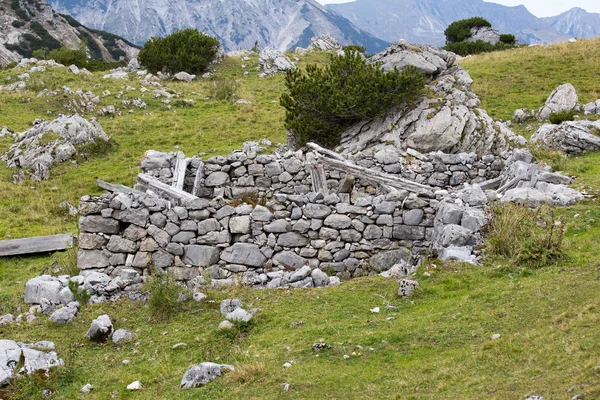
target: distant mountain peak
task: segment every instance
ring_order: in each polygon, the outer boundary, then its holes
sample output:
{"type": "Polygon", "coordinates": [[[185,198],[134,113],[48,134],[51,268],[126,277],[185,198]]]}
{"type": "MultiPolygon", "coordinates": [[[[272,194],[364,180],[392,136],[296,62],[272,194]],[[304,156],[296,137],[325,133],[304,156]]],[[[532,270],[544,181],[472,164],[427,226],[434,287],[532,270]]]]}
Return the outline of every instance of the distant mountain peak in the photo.
{"type": "Polygon", "coordinates": [[[131,40],[138,44],[142,44],[152,36],[162,37],[176,30],[191,27],[217,37],[226,50],[234,50],[242,48],[252,48],[256,42],[261,47],[269,46],[282,50],[307,46],[312,37],[328,34],[334,37],[342,44],[356,44],[364,46],[373,53],[386,47],[387,43],[357,27],[349,21],[313,0],[171,0],[167,2],[162,0],[51,0],[52,4],[62,12],[69,13],[88,26],[113,32],[131,40]]]}

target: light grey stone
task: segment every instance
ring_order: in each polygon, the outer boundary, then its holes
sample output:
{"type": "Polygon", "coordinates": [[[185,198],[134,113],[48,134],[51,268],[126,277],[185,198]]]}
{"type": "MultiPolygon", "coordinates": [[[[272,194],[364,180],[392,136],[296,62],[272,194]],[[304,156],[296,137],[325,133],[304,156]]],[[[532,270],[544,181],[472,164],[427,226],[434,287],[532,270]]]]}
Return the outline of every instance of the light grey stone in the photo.
{"type": "Polygon", "coordinates": [[[78,237],[78,248],[85,250],[100,250],[107,244],[107,240],[104,236],[93,234],[85,233],[81,232],[78,237]]]}
{"type": "Polygon", "coordinates": [[[112,338],[113,343],[119,345],[124,344],[128,342],[130,342],[134,340],[134,334],[124,329],[118,329],[113,333],[112,338]]]}
{"type": "Polygon", "coordinates": [[[290,282],[294,282],[301,281],[310,276],[312,271],[310,267],[311,266],[305,265],[303,267],[299,269],[292,273],[290,277],[290,282]]]}
{"type": "Polygon", "coordinates": [[[217,264],[220,258],[219,249],[215,247],[202,245],[185,245],[184,248],[184,256],[182,260],[185,264],[189,264],[195,266],[206,267],[217,264]]]}
{"type": "Polygon", "coordinates": [[[41,299],[44,298],[55,304],[60,304],[60,292],[63,288],[59,280],[47,275],[43,275],[30,279],[25,286],[25,296],[24,300],[26,304],[40,304],[41,299]]]}
{"type": "Polygon", "coordinates": [[[406,279],[401,279],[399,282],[400,285],[398,291],[398,295],[403,298],[410,297],[413,293],[414,291],[419,285],[417,281],[406,279]]]}
{"type": "Polygon", "coordinates": [[[222,316],[225,317],[230,313],[235,310],[243,307],[243,304],[239,299],[236,298],[232,299],[227,299],[223,300],[220,304],[220,311],[222,316]]]}
{"type": "Polygon", "coordinates": [[[106,342],[109,338],[113,332],[113,326],[109,316],[104,314],[93,320],[89,329],[86,336],[89,340],[100,343],[106,342]]]}
{"type": "Polygon", "coordinates": [[[318,268],[315,268],[311,273],[311,277],[313,281],[315,287],[320,287],[327,286],[328,282],[328,278],[327,274],[318,268]]]}
{"type": "Polygon", "coordinates": [[[219,171],[218,171],[211,173],[205,180],[204,185],[207,187],[213,187],[222,186],[228,184],[230,181],[229,174],[225,172],[219,171]]]}
{"type": "Polygon", "coordinates": [[[237,308],[231,312],[227,314],[225,318],[230,321],[237,322],[248,322],[252,319],[252,315],[242,308],[237,308]]]}
{"type": "Polygon", "coordinates": [[[116,235],[112,235],[107,245],[107,249],[112,252],[117,253],[135,253],[138,249],[138,245],[132,241],[116,235]]]}
{"type": "Polygon", "coordinates": [[[345,215],[336,214],[332,214],[327,217],[324,222],[324,225],[336,229],[346,229],[350,227],[352,222],[351,218],[345,215]]]}
{"type": "Polygon", "coordinates": [[[277,244],[283,247],[291,248],[298,247],[303,247],[309,244],[310,240],[309,238],[302,235],[296,232],[285,232],[287,233],[280,234],[277,240],[277,244]]]}
{"type": "Polygon", "coordinates": [[[267,222],[271,221],[273,217],[273,213],[267,208],[263,206],[257,205],[252,212],[251,215],[253,221],[263,222],[267,222]]]}
{"type": "Polygon", "coordinates": [[[403,220],[404,224],[412,226],[416,226],[420,224],[421,224],[422,221],[424,216],[424,212],[420,209],[415,209],[404,212],[403,216],[403,220]]]}
{"type": "Polygon", "coordinates": [[[118,221],[112,218],[105,218],[101,216],[97,215],[91,215],[87,216],[83,216],[79,218],[79,227],[82,232],[93,233],[118,234],[120,225],[118,221]]]}
{"type": "Polygon", "coordinates": [[[218,364],[207,362],[195,365],[188,369],[181,380],[180,387],[186,389],[200,387],[210,382],[220,376],[224,370],[234,371],[234,367],[230,365],[218,364]]]}
{"type": "Polygon", "coordinates": [[[253,267],[262,267],[267,260],[256,244],[244,243],[235,243],[234,245],[224,249],[220,256],[221,260],[231,264],[238,264],[253,267]]]}
{"type": "Polygon", "coordinates": [[[566,83],[557,87],[550,95],[547,99],[545,105],[538,111],[538,119],[541,121],[548,119],[551,114],[555,112],[566,111],[570,111],[574,110],[578,103],[578,97],[575,88],[570,83],[566,83]]]}
{"type": "Polygon", "coordinates": [[[306,205],[303,209],[303,213],[306,218],[313,219],[322,219],[330,215],[332,211],[331,208],[325,205],[317,204],[313,204],[311,203],[306,205]]]}
{"type": "Polygon", "coordinates": [[[232,217],[229,221],[229,228],[231,233],[238,234],[245,234],[250,233],[250,217],[247,215],[243,216],[236,216],[232,217]]]}
{"type": "Polygon", "coordinates": [[[283,267],[287,269],[300,269],[309,262],[302,257],[293,252],[289,251],[284,251],[279,253],[278,253],[273,257],[273,261],[275,265],[283,267]]]}

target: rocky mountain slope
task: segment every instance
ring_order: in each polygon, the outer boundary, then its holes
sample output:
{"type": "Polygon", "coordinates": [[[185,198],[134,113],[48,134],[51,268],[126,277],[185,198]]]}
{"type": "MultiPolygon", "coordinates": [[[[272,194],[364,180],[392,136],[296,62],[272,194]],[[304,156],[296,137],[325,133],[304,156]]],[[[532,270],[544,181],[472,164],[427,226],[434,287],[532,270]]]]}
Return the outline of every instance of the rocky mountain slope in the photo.
{"type": "Polygon", "coordinates": [[[458,20],[475,16],[480,16],[490,21],[495,28],[502,32],[516,34],[519,40],[526,43],[552,43],[568,39],[567,34],[556,31],[549,21],[538,18],[532,14],[523,6],[509,7],[480,0],[459,0],[455,1],[445,0],[358,0],[353,2],[340,4],[329,4],[328,8],[340,14],[359,27],[374,35],[390,42],[400,39],[404,39],[410,42],[443,45],[445,40],[443,32],[450,23],[458,20]]]}
{"type": "Polygon", "coordinates": [[[591,38],[600,36],[600,14],[596,13],[589,13],[583,9],[575,6],[575,8],[553,17],[544,18],[545,21],[551,24],[554,29],[566,35],[578,38],[591,38]]]}
{"type": "Polygon", "coordinates": [[[108,61],[117,61],[121,58],[129,59],[135,56],[138,50],[134,45],[119,37],[109,33],[88,29],[72,18],[59,15],[43,0],[28,1],[14,0],[1,0],[0,5],[0,65],[5,65],[19,60],[24,57],[31,57],[33,51],[42,48],[54,49],[65,45],[71,48],[79,48],[83,39],[91,57],[108,61]]]}
{"type": "Polygon", "coordinates": [[[343,44],[356,44],[365,46],[370,52],[381,51],[387,43],[358,28],[341,16],[325,8],[313,0],[175,0],[167,2],[156,0],[52,0],[51,4],[58,10],[70,14],[88,26],[118,34],[138,44],[142,44],[151,37],[164,36],[176,30],[192,27],[217,37],[226,50],[232,50],[253,47],[255,43],[262,47],[267,46],[285,50],[297,47],[307,47],[312,37],[327,34],[333,36],[343,44]]]}

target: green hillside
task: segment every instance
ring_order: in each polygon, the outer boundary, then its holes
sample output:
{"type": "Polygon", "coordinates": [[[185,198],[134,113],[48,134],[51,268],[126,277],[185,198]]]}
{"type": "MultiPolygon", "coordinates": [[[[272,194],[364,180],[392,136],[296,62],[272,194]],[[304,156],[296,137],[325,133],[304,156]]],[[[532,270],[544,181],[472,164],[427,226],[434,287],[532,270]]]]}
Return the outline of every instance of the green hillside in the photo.
{"type": "MultiPolygon", "coordinates": [[[[600,398],[600,246],[600,211],[595,198],[556,211],[565,217],[565,257],[557,264],[531,270],[501,258],[488,258],[483,266],[446,264],[429,259],[416,275],[421,287],[409,301],[398,298],[396,282],[378,277],[359,278],[326,289],[258,291],[242,287],[207,292],[208,303],[187,302],[166,319],[154,319],[147,305],[129,302],[85,306],[73,323],[59,328],[40,318],[34,322],[0,328],[0,338],[29,342],[51,339],[67,364],[49,377],[20,378],[0,392],[2,399],[43,399],[43,389],[51,390],[53,399],[504,399],[524,399],[533,393],[549,399],[600,398]],[[262,309],[251,324],[229,335],[218,332],[220,300],[237,296],[248,305],[262,309]],[[92,318],[108,312],[117,328],[126,328],[137,335],[133,345],[93,344],[84,338],[92,318]],[[236,370],[199,389],[181,390],[178,383],[190,365],[206,361],[233,364],[236,370]],[[145,388],[138,392],[128,392],[125,386],[139,379],[145,388]],[[332,348],[314,352],[311,345],[322,340],[332,348]],[[95,387],[88,395],[78,393],[87,382],[95,387]],[[176,343],[187,343],[186,347],[171,349],[176,343]]],[[[283,90],[283,76],[257,78],[257,57],[251,57],[244,76],[241,59],[228,59],[216,68],[212,79],[200,79],[191,83],[167,83],[168,89],[181,94],[167,105],[147,92],[143,98],[149,108],[117,116],[97,116],[99,122],[117,144],[106,152],[53,168],[48,182],[12,185],[12,171],[0,164],[0,239],[77,231],[77,220],[57,206],[64,199],[76,205],[82,195],[103,193],[96,186],[94,178],[132,186],[142,154],[148,149],[224,155],[247,140],[266,138],[274,142],[285,142],[284,111],[277,101],[283,90]],[[233,92],[252,104],[238,105],[226,97],[233,92]],[[188,107],[183,100],[194,99],[194,106],[188,107]]],[[[600,40],[546,47],[526,48],[472,57],[460,62],[471,74],[484,106],[494,118],[508,119],[517,107],[539,108],[556,85],[571,81],[584,103],[599,98],[600,40]]],[[[61,112],[72,94],[36,97],[42,89],[59,90],[64,86],[100,94],[107,89],[111,94],[101,99],[101,106],[120,105],[122,99],[142,97],[138,80],[105,80],[100,72],[86,78],[61,69],[33,75],[26,92],[0,92],[0,124],[20,133],[36,118],[49,118],[61,112]]],[[[64,272],[73,254],[0,259],[0,315],[10,312],[17,315],[29,309],[22,301],[25,281],[45,271],[54,274],[64,272]]],[[[577,178],[574,186],[596,195],[600,189],[600,153],[566,159],[548,153],[540,155],[577,178]]],[[[25,70],[0,70],[0,82],[7,85],[25,70]]],[[[310,54],[299,63],[327,61],[327,54],[310,54]]],[[[4,151],[13,139],[0,137],[0,150],[4,151]]]]}

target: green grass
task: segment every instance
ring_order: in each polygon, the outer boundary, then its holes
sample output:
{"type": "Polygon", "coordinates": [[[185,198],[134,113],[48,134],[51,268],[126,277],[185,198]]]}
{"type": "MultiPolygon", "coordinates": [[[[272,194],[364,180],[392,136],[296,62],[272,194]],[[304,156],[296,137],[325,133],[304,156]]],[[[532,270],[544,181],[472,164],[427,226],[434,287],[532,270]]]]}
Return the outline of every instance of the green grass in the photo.
{"type": "MultiPolygon", "coordinates": [[[[68,327],[52,326],[44,317],[31,324],[0,328],[0,337],[24,341],[52,340],[67,363],[47,380],[20,379],[0,398],[41,399],[42,388],[54,390],[53,399],[155,399],[481,399],[522,399],[535,393],[549,399],[567,399],[580,392],[587,399],[600,398],[600,248],[597,244],[600,231],[600,209],[593,198],[558,211],[566,220],[565,247],[568,256],[558,264],[530,271],[500,258],[490,259],[482,266],[428,264],[429,278],[418,271],[419,289],[410,301],[397,298],[397,283],[377,277],[354,279],[338,287],[315,290],[257,291],[242,287],[207,292],[207,304],[186,303],[166,319],[156,319],[148,305],[132,302],[86,306],[68,327]],[[249,308],[260,307],[253,324],[232,335],[218,332],[220,300],[238,296],[249,308]],[[84,339],[91,320],[106,312],[116,326],[135,332],[136,342],[122,346],[93,344],[84,339]],[[206,361],[234,364],[236,369],[201,389],[179,390],[179,382],[189,365],[206,361]],[[138,379],[145,385],[141,392],[126,392],[125,386],[138,379]],[[321,339],[332,347],[315,354],[310,346],[321,339]],[[86,396],[78,394],[85,383],[91,383],[95,389],[86,396]],[[184,342],[189,346],[172,351],[173,344],[184,342]],[[281,389],[283,382],[292,385],[287,393],[281,389]],[[368,311],[378,305],[382,311],[376,314],[368,311]]],[[[81,195],[99,193],[93,178],[132,185],[142,153],[151,148],[168,152],[178,146],[187,153],[225,154],[245,140],[265,137],[275,141],[284,141],[283,111],[276,101],[284,85],[282,76],[260,80],[254,76],[255,59],[249,64],[250,77],[242,77],[239,61],[229,61],[217,69],[218,78],[241,79],[239,95],[253,103],[242,107],[203,98],[209,94],[210,82],[167,85],[196,101],[196,107],[165,110],[160,100],[145,98],[149,110],[98,120],[119,145],[105,156],[80,161],[78,169],[67,163],[52,170],[50,181],[13,186],[10,182],[11,171],[0,165],[0,238],[76,231],[76,220],[56,207],[64,199],[76,204],[81,195]]],[[[558,82],[515,89],[514,79],[500,80],[494,71],[507,69],[505,57],[520,57],[512,61],[527,65],[543,55],[539,47],[470,58],[467,66],[475,80],[475,89],[495,117],[510,116],[516,107],[538,107],[558,82]],[[527,94],[519,99],[517,89],[527,94]]],[[[69,261],[47,256],[0,258],[0,313],[22,314],[29,308],[21,302],[26,280],[43,272],[56,274],[69,261]]],[[[0,92],[0,121],[17,132],[25,129],[34,118],[44,117],[47,110],[60,112],[60,102],[49,98],[36,99],[33,92],[21,94],[0,92]]],[[[560,160],[549,154],[537,155],[548,162],[560,163],[566,173],[577,176],[574,186],[596,196],[600,188],[600,153],[560,160]]],[[[134,82],[105,82],[96,74],[88,80],[57,72],[42,75],[55,87],[68,86],[101,93],[106,87],[115,95],[125,83],[137,87],[134,82]]],[[[594,100],[597,82],[574,83],[584,100],[594,100]]],[[[600,48],[600,41],[582,42],[591,55],[600,48]]],[[[325,62],[322,53],[302,60],[325,62]]],[[[16,73],[0,70],[0,81],[16,73]]],[[[118,104],[114,97],[102,100],[103,105],[118,104]]],[[[539,78],[523,76],[523,85],[539,78]]],[[[0,139],[0,147],[8,147],[10,139],[0,139]]],[[[565,67],[564,76],[574,67],[565,67]]]]}
{"type": "Polygon", "coordinates": [[[528,47],[499,52],[488,53],[461,60],[460,64],[466,69],[474,80],[473,88],[482,100],[482,107],[494,118],[509,120],[517,108],[539,109],[553,90],[558,86],[565,83],[571,83],[576,89],[582,104],[600,99],[600,83],[597,78],[597,72],[600,65],[600,38],[572,43],[567,42],[550,46],[528,47]]]}

